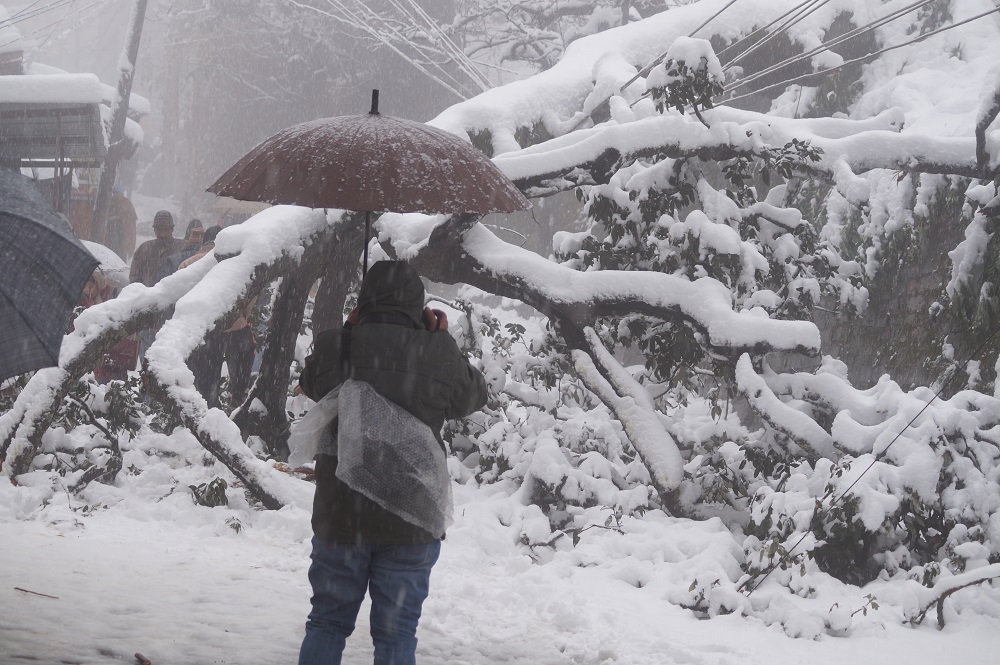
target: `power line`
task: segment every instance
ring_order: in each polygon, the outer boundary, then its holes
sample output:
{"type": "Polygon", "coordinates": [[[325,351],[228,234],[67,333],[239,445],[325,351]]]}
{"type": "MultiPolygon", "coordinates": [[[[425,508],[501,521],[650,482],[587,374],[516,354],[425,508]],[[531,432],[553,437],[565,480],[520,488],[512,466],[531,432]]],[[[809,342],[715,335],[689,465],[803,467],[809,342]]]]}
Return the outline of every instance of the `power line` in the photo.
{"type": "MultiPolygon", "coordinates": [[[[367,33],[406,60],[412,65],[431,79],[461,99],[466,99],[465,95],[446,81],[433,73],[417,61],[409,57],[390,40],[370,26],[360,17],[338,0],[326,0],[337,11],[343,12],[341,16],[294,0],[284,0],[300,9],[312,11],[353,27],[367,33]]],[[[450,78],[460,87],[462,86],[443,69],[442,73],[450,78]]]]}
{"type": "Polygon", "coordinates": [[[894,11],[885,16],[853,29],[846,33],[821,44],[809,51],[793,56],[737,81],[727,86],[724,92],[729,92],[787,66],[811,58],[840,44],[872,31],[904,15],[935,1],[936,0],[919,0],[910,5],[894,11]]]}
{"type": "MultiPolygon", "coordinates": [[[[845,498],[867,472],[883,459],[891,446],[898,440],[935,401],[960,373],[955,370],[931,398],[888,444],[858,476],[843,493],[831,501],[828,510],[834,507],[845,498]]],[[[809,529],[802,536],[791,548],[764,572],[763,577],[747,591],[747,596],[751,595],[767,578],[776,568],[790,559],[794,551],[813,532],[809,529]]],[[[955,366],[964,367],[978,356],[1000,331],[998,327],[964,362],[955,366]]],[[[742,592],[753,579],[747,581],[737,590],[742,592]]]]}
{"type": "MultiPolygon", "coordinates": [[[[640,78],[648,76],[652,69],[662,62],[666,57],[669,52],[669,48],[645,66],[624,84],[620,87],[619,92],[623,90],[640,78]]],[[[692,37],[705,27],[739,0],[731,0],[729,2],[704,22],[688,34],[688,37],[692,37]]]]}
{"type": "Polygon", "coordinates": [[[59,8],[68,4],[73,4],[77,0],[56,0],[48,5],[43,6],[31,11],[30,8],[37,4],[41,0],[37,0],[24,9],[4,20],[0,21],[0,27],[7,25],[15,25],[39,16],[59,8]]]}
{"type": "MultiPolygon", "coordinates": [[[[66,17],[65,15],[54,21],[47,24],[28,33],[22,34],[18,31],[18,35],[6,42],[0,45],[0,48],[7,46],[21,40],[27,40],[36,35],[54,26],[58,26],[66,17]]],[[[66,5],[74,5],[78,0],[58,0],[53,3],[37,10],[30,16],[26,15],[10,24],[13,25],[38,16],[66,5]]],[[[73,16],[77,14],[84,10],[78,10],[73,16]]]]}
{"type": "Polygon", "coordinates": [[[42,0],[34,0],[34,1],[6,19],[0,21],[0,25],[1,24],[11,21],[29,10],[40,2],[42,0]]]}
{"type": "Polygon", "coordinates": [[[732,102],[747,98],[765,91],[784,86],[832,72],[854,64],[868,60],[890,51],[917,43],[933,36],[995,13],[1000,12],[1000,7],[993,9],[964,20],[921,35],[911,40],[885,48],[867,55],[847,61],[837,66],[814,72],[767,86],[746,94],[722,100],[718,105],[727,105],[732,102]]]}
{"type": "Polygon", "coordinates": [[[48,36],[39,44],[35,48],[36,51],[41,49],[52,40],[57,30],[61,24],[77,16],[81,17],[75,20],[71,27],[63,31],[59,38],[70,32],[74,27],[78,27],[84,20],[83,14],[92,8],[99,7],[110,0],[97,0],[72,14],[65,15],[55,22],[55,26],[50,32],[48,36]]]}
{"type": "Polygon", "coordinates": [[[417,11],[434,33],[436,33],[456,60],[462,65],[473,80],[478,81],[483,90],[493,87],[488,79],[481,73],[476,65],[468,56],[451,38],[415,0],[404,0],[417,11]]]}
{"type": "Polygon", "coordinates": [[[773,39],[783,34],[794,25],[829,2],[831,0],[810,0],[813,6],[809,7],[805,7],[795,16],[789,19],[776,30],[735,57],[725,66],[725,70],[731,68],[743,58],[761,48],[773,39]]]}
{"type": "MultiPolygon", "coordinates": [[[[54,21],[24,34],[20,34],[12,39],[0,45],[1,48],[14,43],[20,40],[27,40],[52,28],[48,36],[42,41],[40,45],[33,47],[37,50],[51,39],[59,25],[66,21],[82,14],[95,7],[103,5],[110,1],[119,1],[117,0],[95,0],[94,2],[81,8],[70,14],[66,14],[54,21]]],[[[68,4],[74,4],[79,0],[68,0],[68,4]]]]}
{"type": "MultiPolygon", "coordinates": [[[[359,5],[368,12],[368,16],[373,22],[377,20],[382,25],[382,29],[388,33],[369,28],[368,32],[377,40],[386,45],[419,69],[430,75],[417,58],[425,55],[419,45],[413,43],[402,34],[382,16],[375,12],[365,5],[356,1],[355,4],[359,5]],[[405,54],[396,42],[416,50],[417,54],[413,56],[405,54]],[[393,41],[392,37],[396,38],[397,42],[393,41]]],[[[438,63],[428,57],[426,65],[434,68],[454,84],[454,88],[449,87],[462,99],[468,98],[464,93],[457,91],[464,88],[463,83],[438,63]]],[[[473,82],[478,85],[478,81],[473,78],[473,82]]]]}
{"type": "Polygon", "coordinates": [[[766,25],[760,28],[755,29],[749,34],[721,50],[716,56],[720,57],[730,50],[737,47],[750,39],[759,32],[766,31],[792,13],[796,11],[805,5],[815,1],[816,0],[803,0],[803,2],[789,10],[784,14],[776,18],[766,25]]]}

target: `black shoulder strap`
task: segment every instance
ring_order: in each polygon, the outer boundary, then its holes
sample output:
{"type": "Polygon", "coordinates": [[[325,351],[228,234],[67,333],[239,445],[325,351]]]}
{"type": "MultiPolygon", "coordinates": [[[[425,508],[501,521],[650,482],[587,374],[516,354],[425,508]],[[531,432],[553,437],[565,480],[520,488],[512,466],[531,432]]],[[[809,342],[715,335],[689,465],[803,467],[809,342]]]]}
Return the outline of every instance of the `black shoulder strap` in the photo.
{"type": "Polygon", "coordinates": [[[350,329],[345,329],[341,335],[340,354],[340,367],[342,375],[345,380],[351,377],[351,333],[350,329]]]}

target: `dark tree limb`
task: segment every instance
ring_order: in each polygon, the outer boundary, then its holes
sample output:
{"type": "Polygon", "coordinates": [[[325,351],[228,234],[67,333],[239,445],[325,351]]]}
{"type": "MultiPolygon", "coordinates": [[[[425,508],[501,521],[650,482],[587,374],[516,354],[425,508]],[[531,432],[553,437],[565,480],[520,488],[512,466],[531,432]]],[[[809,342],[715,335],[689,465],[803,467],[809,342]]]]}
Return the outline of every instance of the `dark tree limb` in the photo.
{"type": "MultiPolygon", "coordinates": [[[[517,260],[504,260],[500,266],[487,265],[485,257],[493,247],[500,247],[500,242],[483,227],[475,225],[475,217],[467,215],[450,217],[434,230],[425,246],[414,256],[404,256],[423,276],[434,281],[452,284],[462,283],[474,286],[494,295],[516,299],[532,307],[548,318],[565,322],[565,340],[571,348],[586,348],[586,341],[573,336],[600,318],[640,314],[689,326],[704,338],[707,347],[713,352],[728,356],[746,352],[757,354],[778,350],[814,355],[818,352],[818,332],[811,344],[800,343],[781,348],[765,338],[746,344],[720,338],[710,324],[716,314],[705,311],[703,301],[696,309],[687,308],[680,300],[651,302],[646,297],[650,290],[668,294],[681,285],[672,277],[658,273],[627,273],[629,280],[645,280],[646,288],[629,292],[613,288],[617,281],[626,275],[620,271],[601,271],[585,273],[556,266],[529,251],[502,243],[503,254],[517,260]],[[546,270],[565,270],[563,284],[541,284],[531,270],[534,265],[546,270]],[[566,285],[575,280],[587,288],[575,294],[566,285]],[[469,235],[475,235],[474,247],[468,246],[469,235]],[[466,233],[474,227],[474,234],[466,233]]],[[[776,325],[793,326],[801,325],[815,331],[811,324],[799,322],[782,322],[776,325]]]]}
{"type": "Polygon", "coordinates": [[[307,249],[298,268],[282,280],[272,311],[271,324],[258,378],[243,405],[232,417],[244,437],[258,436],[266,443],[269,453],[277,459],[286,460],[289,452],[287,445],[289,426],[285,406],[296,342],[301,326],[310,289],[318,278],[322,279],[321,288],[314,311],[313,330],[318,331],[316,314],[321,297],[329,300],[330,306],[326,309],[336,312],[337,326],[342,322],[340,313],[350,282],[357,270],[357,256],[362,238],[362,228],[357,215],[344,220],[339,232],[307,249]],[[261,402],[263,410],[255,409],[251,406],[255,398],[261,402]]]}
{"type": "Polygon", "coordinates": [[[986,141],[986,131],[1000,113],[1000,79],[998,79],[992,98],[988,99],[984,104],[980,112],[978,121],[975,129],[976,145],[976,163],[979,173],[979,177],[988,179],[993,176],[989,165],[990,156],[987,150],[986,141]]]}
{"type": "MultiPolygon", "coordinates": [[[[709,348],[720,354],[734,354],[742,345],[731,340],[717,339],[704,318],[692,312],[708,305],[700,301],[690,309],[679,299],[672,305],[649,301],[637,295],[627,296],[613,288],[612,281],[622,275],[609,271],[583,274],[555,266],[525,250],[508,245],[499,248],[485,229],[476,226],[474,216],[455,216],[446,220],[433,231],[428,241],[415,256],[406,257],[422,276],[444,283],[468,283],[490,293],[520,300],[549,318],[573,353],[579,375],[590,390],[601,399],[624,425],[666,508],[675,514],[688,514],[680,503],[677,491],[681,479],[664,472],[676,466],[670,451],[677,448],[665,430],[657,436],[658,416],[646,389],[634,381],[597,339],[591,326],[601,317],[639,313],[688,325],[701,334],[709,348]],[[565,279],[547,279],[545,284],[533,273],[535,267],[539,270],[565,270],[565,279]],[[583,279],[588,288],[577,291],[568,283],[573,279],[583,279]],[[500,249],[503,256],[496,262],[491,261],[490,253],[500,249]]],[[[642,275],[652,282],[639,291],[648,296],[652,291],[680,286],[661,275],[642,275]]],[[[743,349],[760,354],[770,349],[770,341],[760,340],[743,349]]],[[[818,337],[810,346],[796,346],[801,353],[816,353],[818,337]]]]}
{"type": "Polygon", "coordinates": [[[321,274],[322,279],[315,301],[312,320],[314,334],[329,329],[339,328],[343,323],[343,309],[352,281],[358,276],[359,264],[358,258],[362,251],[363,235],[363,215],[357,214],[351,217],[337,236],[337,240],[321,274]]]}
{"type": "Polygon", "coordinates": [[[113,483],[123,464],[123,457],[117,437],[106,427],[101,424],[91,408],[84,401],[73,399],[75,403],[84,410],[90,421],[104,436],[110,445],[111,457],[105,467],[94,466],[86,470],[83,475],[70,489],[75,492],[80,490],[95,479],[107,483],[113,483]]]}
{"type": "Polygon", "coordinates": [[[992,580],[1000,578],[1000,564],[992,564],[982,568],[946,579],[933,586],[933,590],[939,591],[923,608],[920,612],[909,621],[912,625],[920,625],[931,609],[936,609],[938,628],[943,629],[945,625],[943,612],[944,602],[949,596],[960,590],[992,580]]]}
{"type": "MultiPolygon", "coordinates": [[[[165,368],[151,362],[147,373],[151,393],[174,414],[205,448],[224,464],[267,509],[280,509],[289,501],[272,481],[274,471],[248,452],[238,426],[231,421],[220,422],[211,415],[203,400],[194,400],[189,397],[191,391],[176,388],[172,377],[173,367],[165,368]]],[[[290,276],[282,282],[291,285],[281,303],[286,303],[289,316],[293,319],[296,306],[303,307],[309,286],[322,268],[337,239],[336,231],[344,224],[342,220],[334,226],[323,228],[308,241],[300,253],[289,247],[267,263],[257,264],[242,292],[228,312],[215,319],[215,330],[223,329],[231,323],[234,313],[239,314],[254,293],[260,292],[265,285],[280,277],[290,276]]],[[[276,351],[270,371],[280,378],[283,371],[284,381],[274,387],[273,399],[280,404],[280,416],[284,419],[284,401],[287,391],[290,357],[276,351]],[[289,358],[283,369],[278,366],[283,358],[289,358]]],[[[282,333],[290,338],[290,343],[274,345],[289,354],[294,352],[294,340],[299,327],[288,325],[282,333]]],[[[154,342],[149,353],[154,355],[158,342],[154,342]]]]}
{"type": "Polygon", "coordinates": [[[807,171],[813,175],[832,179],[836,174],[836,162],[842,159],[852,172],[858,174],[877,169],[979,177],[982,170],[977,160],[976,143],[972,138],[939,138],[902,134],[896,129],[870,129],[887,123],[883,120],[856,121],[857,130],[852,132],[844,125],[837,136],[823,136],[809,120],[781,120],[761,115],[718,109],[707,114],[711,129],[677,116],[660,116],[622,125],[603,126],[581,131],[578,141],[568,143],[565,136],[553,139],[554,148],[546,151],[540,143],[528,154],[508,153],[494,160],[528,196],[543,197],[589,184],[606,184],[620,167],[639,159],[664,158],[721,161],[755,154],[767,146],[780,146],[793,139],[809,142],[824,151],[820,161],[809,164],[807,171]],[[760,124],[774,124],[770,135],[756,139],[760,124]],[[958,161],[941,155],[967,155],[958,161]],[[879,144],[880,150],[870,150],[871,144],[879,144]],[[718,131],[722,124],[728,125],[725,131],[718,131]]]}

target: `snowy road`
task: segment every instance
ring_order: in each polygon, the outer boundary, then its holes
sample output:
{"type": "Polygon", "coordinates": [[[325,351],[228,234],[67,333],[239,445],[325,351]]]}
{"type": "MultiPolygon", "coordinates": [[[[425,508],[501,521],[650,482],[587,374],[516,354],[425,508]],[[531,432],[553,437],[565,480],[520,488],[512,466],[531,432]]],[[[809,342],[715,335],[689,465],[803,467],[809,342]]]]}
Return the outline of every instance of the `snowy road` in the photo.
{"type": "MultiPolygon", "coordinates": [[[[35,520],[0,520],[0,663],[133,663],[137,651],[156,664],[277,664],[294,663],[308,605],[308,515],[299,510],[249,514],[254,524],[238,534],[226,526],[227,510],[134,503],[84,516],[53,500],[35,520]],[[184,519],[163,519],[172,512],[184,519]],[[17,587],[56,598],[18,591],[17,587]]],[[[432,579],[432,591],[420,629],[419,661],[425,665],[506,663],[530,665],[726,665],[882,663],[984,665],[995,662],[1000,646],[1000,622],[982,616],[962,617],[941,633],[929,626],[913,630],[892,625],[865,628],[846,639],[825,636],[818,640],[793,639],[756,621],[731,616],[703,621],[665,600],[655,584],[636,584],[622,567],[615,576],[599,566],[570,565],[568,556],[539,566],[514,547],[504,529],[483,522],[487,501],[470,505],[450,533],[432,579]]],[[[345,663],[356,665],[372,662],[364,608],[355,634],[349,642],[345,663]]],[[[642,565],[632,561],[636,579],[643,579],[642,565]]]]}

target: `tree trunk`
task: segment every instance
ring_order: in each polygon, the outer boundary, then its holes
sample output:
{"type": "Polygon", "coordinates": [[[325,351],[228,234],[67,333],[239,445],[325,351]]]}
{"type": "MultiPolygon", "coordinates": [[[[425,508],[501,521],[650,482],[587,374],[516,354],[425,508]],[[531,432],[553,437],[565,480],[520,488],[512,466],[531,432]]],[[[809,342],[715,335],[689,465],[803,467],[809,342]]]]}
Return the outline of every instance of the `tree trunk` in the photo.
{"type": "Polygon", "coordinates": [[[321,289],[313,315],[313,331],[317,332],[335,325],[318,328],[316,312],[322,297],[329,301],[326,308],[330,313],[336,313],[336,327],[340,326],[342,319],[340,314],[350,283],[357,271],[356,253],[362,238],[362,227],[355,215],[343,222],[341,233],[307,250],[298,269],[283,279],[271,315],[271,324],[258,378],[246,401],[232,417],[244,437],[257,436],[264,441],[269,453],[277,459],[287,460],[289,452],[287,444],[289,429],[286,408],[292,363],[310,289],[317,279],[322,277],[321,289]],[[251,406],[256,398],[264,406],[255,408],[251,406]]]}

